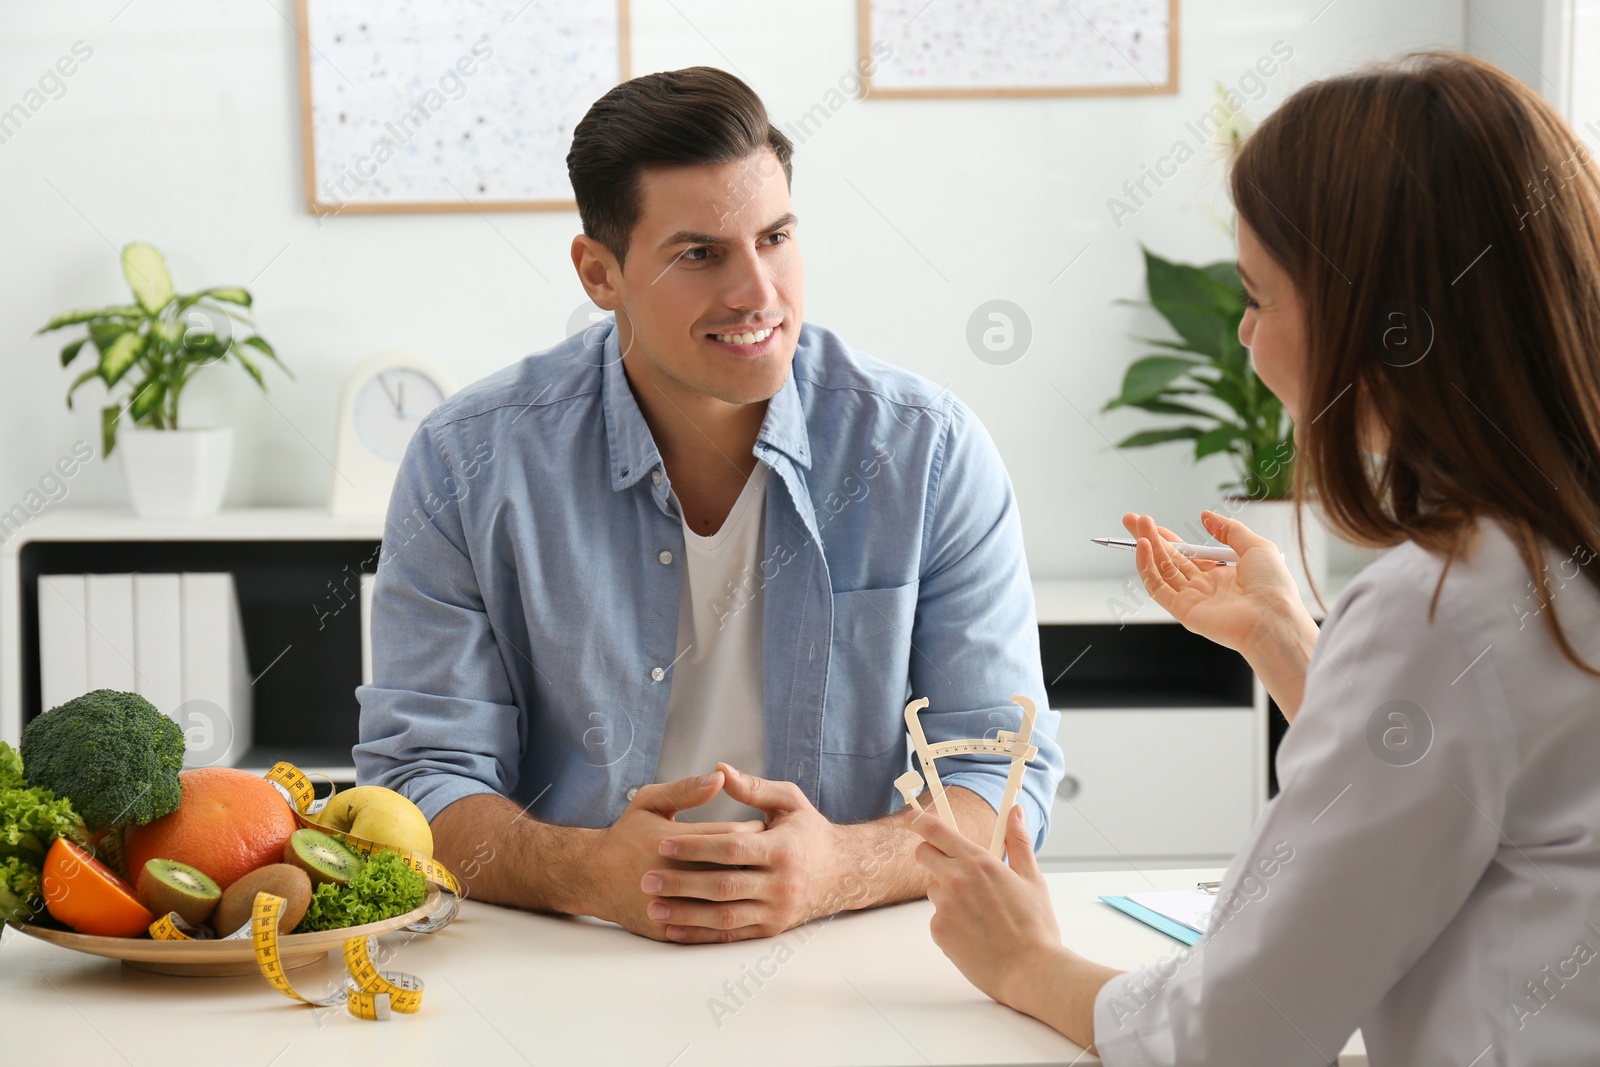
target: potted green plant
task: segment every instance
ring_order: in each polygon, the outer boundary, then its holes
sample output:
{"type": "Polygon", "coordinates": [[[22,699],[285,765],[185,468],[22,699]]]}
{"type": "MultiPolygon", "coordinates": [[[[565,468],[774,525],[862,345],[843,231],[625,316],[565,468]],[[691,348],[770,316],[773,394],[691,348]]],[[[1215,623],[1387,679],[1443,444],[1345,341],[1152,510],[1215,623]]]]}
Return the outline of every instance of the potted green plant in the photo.
{"type": "Polygon", "coordinates": [[[1303,590],[1309,592],[1306,571],[1320,582],[1325,571],[1326,535],[1320,523],[1306,523],[1304,568],[1300,567],[1293,503],[1294,450],[1291,420],[1281,403],[1254,372],[1249,351],[1239,342],[1238,331],[1246,308],[1244,290],[1233,262],[1223,261],[1197,266],[1169,261],[1145,249],[1144,253],[1149,302],[1175,332],[1177,340],[1140,339],[1162,350],[1140,358],[1127,368],[1119,394],[1102,409],[1132,408],[1181,420],[1175,425],[1135,432],[1118,443],[1119,448],[1139,448],[1180,441],[1192,442],[1196,461],[1220,453],[1231,460],[1236,478],[1219,486],[1226,495],[1216,511],[1231,514],[1277,543],[1289,559],[1303,590]]]}
{"type": "Polygon", "coordinates": [[[239,287],[215,287],[188,294],[176,294],[162,254],[151,245],[135,242],[121,249],[121,266],[135,303],[66,312],[48,321],[39,334],[81,325],[87,333],[60,349],[61,365],[69,368],[88,345],[99,355],[95,365],[81,372],[68,389],[67,404],[71,408],[75,391],[95,378],[104,383],[109,401],[101,410],[103,454],[109,456],[119,441],[118,429],[125,416],[133,423],[121,437],[123,468],[135,511],[142,516],[200,516],[216,512],[225,490],[232,450],[232,430],[228,427],[195,429],[179,425],[180,400],[186,385],[203,367],[231,359],[265,391],[265,382],[257,359],[264,357],[283,367],[271,345],[259,335],[236,337],[237,324],[253,325],[243,311],[252,307],[251,293],[239,287]]]}

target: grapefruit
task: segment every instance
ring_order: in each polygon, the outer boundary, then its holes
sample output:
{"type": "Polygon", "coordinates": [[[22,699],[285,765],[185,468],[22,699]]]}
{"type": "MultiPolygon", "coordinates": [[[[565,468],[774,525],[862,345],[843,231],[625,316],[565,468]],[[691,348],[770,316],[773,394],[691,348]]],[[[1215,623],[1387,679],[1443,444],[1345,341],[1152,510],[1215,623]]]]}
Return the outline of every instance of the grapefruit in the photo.
{"type": "Polygon", "coordinates": [[[147,824],[127,828],[124,845],[127,870],[140,872],[150,859],[173,859],[202,871],[224,889],[252,870],[281,860],[286,843],[298,826],[291,806],[277,790],[263,778],[235,768],[209,767],[181,771],[182,795],[178,809],[147,824]]]}
{"type": "Polygon", "coordinates": [[[100,936],[135,937],[144,934],[156,917],[136,899],[133,889],[102,863],[63,837],[58,837],[48,851],[42,870],[41,888],[48,910],[53,917],[80,933],[100,936]]]}

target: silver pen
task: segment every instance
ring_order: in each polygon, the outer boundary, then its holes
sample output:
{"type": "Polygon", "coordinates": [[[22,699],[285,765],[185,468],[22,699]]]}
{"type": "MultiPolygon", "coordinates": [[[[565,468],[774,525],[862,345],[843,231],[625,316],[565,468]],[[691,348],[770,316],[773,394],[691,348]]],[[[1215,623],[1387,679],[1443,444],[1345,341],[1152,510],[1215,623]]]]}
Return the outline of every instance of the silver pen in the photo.
{"type": "MultiPolygon", "coordinates": [[[[1230,548],[1222,546],[1201,546],[1178,542],[1166,542],[1166,547],[1170,550],[1192,559],[1209,561],[1227,565],[1237,564],[1239,560],[1238,554],[1230,548]]],[[[1091,538],[1093,543],[1104,546],[1132,550],[1136,549],[1137,541],[1132,538],[1091,538]]]]}

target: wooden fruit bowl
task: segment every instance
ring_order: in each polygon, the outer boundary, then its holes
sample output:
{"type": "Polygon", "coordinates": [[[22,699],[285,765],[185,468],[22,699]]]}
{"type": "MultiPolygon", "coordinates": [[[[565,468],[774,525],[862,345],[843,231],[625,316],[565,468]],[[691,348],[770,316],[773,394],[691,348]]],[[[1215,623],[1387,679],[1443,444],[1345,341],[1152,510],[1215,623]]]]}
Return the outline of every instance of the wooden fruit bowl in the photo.
{"type": "MultiPolygon", "coordinates": [[[[252,942],[248,939],[228,941],[160,941],[145,937],[132,938],[89,935],[48,927],[21,923],[13,925],[21,932],[51,944],[92,955],[121,960],[126,966],[145,971],[178,976],[239,976],[259,973],[252,942]]],[[[285,971],[311,965],[338,948],[350,937],[393,932],[428,916],[439,903],[442,895],[440,888],[430,885],[424,903],[413,911],[383,921],[327,931],[283,935],[278,938],[279,952],[285,971]]]]}

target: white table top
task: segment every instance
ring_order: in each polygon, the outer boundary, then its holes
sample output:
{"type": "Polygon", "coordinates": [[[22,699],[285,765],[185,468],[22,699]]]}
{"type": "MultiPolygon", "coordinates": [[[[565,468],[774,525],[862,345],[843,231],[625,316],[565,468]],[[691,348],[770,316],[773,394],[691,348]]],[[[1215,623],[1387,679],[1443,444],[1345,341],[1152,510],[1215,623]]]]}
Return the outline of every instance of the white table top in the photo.
{"type": "MultiPolygon", "coordinates": [[[[455,923],[435,935],[388,935],[396,953],[383,966],[416,974],[427,985],[420,1012],[378,1024],[297,1004],[274,992],[261,977],[181,978],[149,974],[39,942],[8,928],[0,945],[0,1032],[5,1032],[8,1064],[54,1063],[71,1047],[79,1060],[165,1067],[184,1048],[223,1052],[228,1063],[286,1067],[299,1063],[625,1064],[631,1067],[676,1067],[713,1062],[782,1065],[1052,1064],[1086,1066],[1099,1062],[1043,1024],[994,1002],[970,986],[933,943],[926,928],[933,908],[925,901],[836,916],[767,940],[701,947],[659,944],[593,920],[553,918],[467,901],[455,923]]],[[[1129,970],[1181,949],[1180,944],[1099,902],[1098,895],[1186,887],[1221,873],[1208,869],[1047,874],[1065,942],[1092,960],[1129,970]]],[[[298,990],[315,997],[341,977],[336,957],[288,974],[298,990]]],[[[1341,1067],[1366,1064],[1357,1034],[1340,1059],[1341,1067]]]]}

